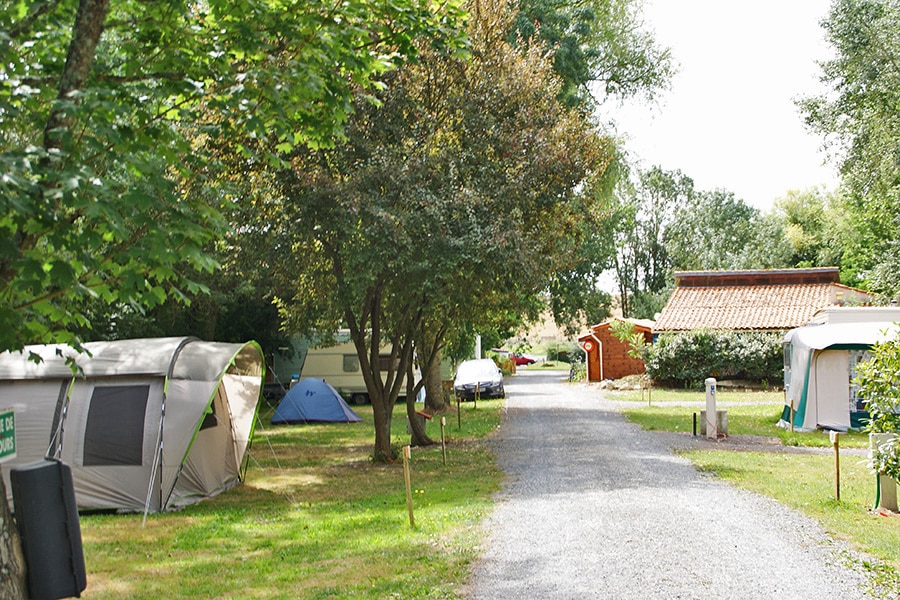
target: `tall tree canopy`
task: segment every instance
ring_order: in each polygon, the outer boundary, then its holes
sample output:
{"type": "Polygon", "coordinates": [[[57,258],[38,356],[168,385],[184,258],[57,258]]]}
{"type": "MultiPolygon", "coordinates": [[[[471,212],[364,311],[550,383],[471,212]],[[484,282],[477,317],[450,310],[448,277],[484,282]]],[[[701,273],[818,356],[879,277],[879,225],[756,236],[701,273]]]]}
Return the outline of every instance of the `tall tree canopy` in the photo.
{"type": "Polygon", "coordinates": [[[542,45],[514,48],[503,40],[511,19],[504,2],[475,2],[468,27],[472,47],[468,59],[446,52],[422,49],[419,61],[383,78],[378,107],[361,100],[349,123],[346,141],[331,149],[296,149],[289,169],[277,173],[278,195],[270,199],[285,218],[276,223],[259,223],[255,230],[282,239],[282,308],[294,329],[314,327],[323,332],[346,324],[356,345],[375,415],[375,456],[391,459],[390,421],[395,399],[403,391],[398,382],[413,360],[413,341],[427,337],[435,346],[417,349],[423,366],[433,361],[433,350],[456,331],[494,323],[533,305],[533,299],[578,243],[576,234],[585,183],[604,173],[612,149],[582,112],[567,109],[555,99],[559,83],[542,45]],[[380,342],[390,344],[392,360],[378,361],[380,342]]]}
{"type": "Polygon", "coordinates": [[[875,289],[888,294],[900,294],[900,279],[896,257],[900,248],[900,148],[897,142],[900,137],[900,50],[900,4],[894,0],[836,0],[823,24],[827,39],[834,50],[834,58],[822,63],[822,80],[830,90],[821,96],[804,100],[801,104],[808,126],[822,135],[840,161],[843,185],[845,189],[849,222],[854,224],[853,243],[843,260],[875,289]]]}
{"type": "MultiPolygon", "coordinates": [[[[0,170],[0,295],[0,348],[15,348],[32,341],[77,341],[73,330],[90,326],[80,308],[85,298],[150,307],[199,287],[183,272],[183,265],[202,272],[215,267],[205,248],[227,228],[220,209],[229,196],[211,149],[230,139],[266,140],[267,154],[255,158],[272,161],[296,144],[328,145],[339,135],[351,109],[352,92],[414,52],[413,39],[431,37],[443,43],[454,42],[457,13],[447,2],[438,7],[418,0],[404,2],[213,0],[201,3],[89,0],[36,2],[0,1],[0,170]]],[[[249,145],[237,149],[250,154],[249,145]]]]}
{"type": "MultiPolygon", "coordinates": [[[[220,211],[232,198],[213,151],[231,140],[265,140],[267,153],[253,158],[273,162],[296,144],[327,145],[342,133],[355,91],[414,52],[413,40],[434,39],[437,44],[456,43],[459,13],[452,2],[435,5],[428,1],[208,0],[201,2],[166,1],[50,0],[39,2],[0,0],[0,304],[0,350],[17,349],[28,343],[61,341],[79,344],[81,333],[93,329],[86,307],[113,303],[139,311],[201,288],[188,273],[210,271],[216,266],[208,251],[228,226],[220,211]]],[[[0,597],[24,597],[23,583],[11,560],[0,577],[0,597]]],[[[11,523],[5,501],[0,516],[5,541],[11,540],[11,523]]],[[[236,149],[249,156],[249,144],[236,149]]],[[[15,556],[4,543],[3,556],[15,556]]]]}
{"type": "Polygon", "coordinates": [[[670,50],[657,44],[652,33],[641,20],[642,0],[579,0],[575,2],[560,0],[521,0],[510,40],[537,38],[554,50],[554,68],[562,79],[560,98],[568,105],[589,105],[608,97],[621,98],[639,95],[652,98],[658,90],[667,85],[674,69],[670,50]]]}
{"type": "Polygon", "coordinates": [[[666,247],[675,270],[720,270],[740,268],[747,244],[754,236],[754,230],[760,212],[725,190],[716,190],[711,192],[701,191],[689,196],[675,208],[672,222],[665,232],[666,247]]]}
{"type": "Polygon", "coordinates": [[[695,193],[693,180],[680,171],[667,171],[657,166],[638,171],[634,180],[624,180],[617,188],[617,196],[612,226],[616,249],[614,271],[623,315],[627,317],[651,318],[662,306],[671,276],[671,259],[667,245],[668,232],[674,221],[677,207],[692,203],[695,193]]]}

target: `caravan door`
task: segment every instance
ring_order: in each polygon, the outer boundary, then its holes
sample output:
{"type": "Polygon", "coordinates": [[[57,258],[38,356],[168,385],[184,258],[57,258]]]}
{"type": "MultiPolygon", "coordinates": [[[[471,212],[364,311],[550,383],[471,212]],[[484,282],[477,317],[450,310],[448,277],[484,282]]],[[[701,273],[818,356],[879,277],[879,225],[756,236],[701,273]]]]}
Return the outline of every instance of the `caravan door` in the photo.
{"type": "Polygon", "coordinates": [[[847,350],[823,350],[815,353],[810,384],[809,397],[816,399],[816,423],[818,427],[843,431],[849,429],[850,423],[848,406],[850,374],[849,369],[849,356],[847,350]]]}

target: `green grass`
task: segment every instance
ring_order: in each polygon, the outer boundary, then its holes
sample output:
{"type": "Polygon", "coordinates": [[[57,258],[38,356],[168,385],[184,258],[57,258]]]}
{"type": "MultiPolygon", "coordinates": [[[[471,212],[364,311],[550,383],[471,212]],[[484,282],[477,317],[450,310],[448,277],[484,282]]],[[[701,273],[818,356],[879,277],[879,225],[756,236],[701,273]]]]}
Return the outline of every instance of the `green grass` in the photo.
{"type": "MultiPolygon", "coordinates": [[[[447,466],[442,465],[441,447],[413,448],[410,461],[416,528],[410,528],[402,464],[386,465],[370,462],[373,441],[372,408],[356,408],[364,423],[274,427],[267,425],[256,432],[251,452],[253,458],[244,485],[178,512],[151,516],[142,529],[140,515],[82,515],[81,525],[89,585],[82,597],[90,599],[179,597],[184,598],[453,598],[466,577],[481,534],[479,526],[503,477],[483,438],[499,424],[500,401],[482,400],[475,411],[470,403],[462,406],[462,432],[457,429],[456,414],[447,414],[447,466]]],[[[409,441],[405,428],[405,406],[396,406],[392,438],[398,446],[409,441]]],[[[430,422],[427,429],[432,437],[440,440],[440,423],[430,422]]]]}
{"type": "MultiPolygon", "coordinates": [[[[720,391],[717,395],[717,408],[728,412],[728,435],[749,435],[776,438],[785,446],[801,446],[826,447],[831,445],[829,436],[821,431],[803,432],[793,432],[776,426],[783,409],[783,396],[781,392],[744,392],[720,391]]],[[[606,392],[607,396],[627,403],[622,410],[627,418],[648,430],[693,432],[693,414],[697,413],[698,423],[700,410],[705,410],[705,392],[680,390],[661,390],[653,389],[648,404],[646,392],[642,400],[640,392],[606,392]]],[[[868,447],[868,435],[858,432],[850,432],[841,436],[840,445],[850,447],[868,447]]]]}
{"type": "Polygon", "coordinates": [[[878,597],[900,597],[900,518],[883,516],[871,510],[875,500],[876,486],[875,476],[868,470],[862,457],[844,455],[840,462],[840,502],[834,498],[834,460],[832,454],[810,455],[724,451],[690,451],[683,454],[702,470],[714,473],[719,477],[735,486],[768,496],[815,519],[835,538],[847,541],[854,547],[883,561],[883,565],[867,565],[873,574],[878,597]]]}
{"type": "MultiPolygon", "coordinates": [[[[842,455],[840,462],[841,501],[835,500],[833,453],[807,454],[729,450],[688,450],[683,454],[702,470],[710,472],[734,485],[772,498],[817,520],[833,537],[846,541],[856,548],[877,558],[881,563],[864,565],[870,570],[873,594],[877,597],[900,598],[900,518],[883,516],[872,511],[876,492],[876,477],[869,471],[862,456],[842,455]]],[[[719,389],[717,407],[728,411],[728,434],[760,436],[779,439],[784,446],[831,446],[829,436],[821,432],[792,432],[776,427],[783,405],[782,392],[732,392],[719,389]]],[[[705,408],[705,392],[699,391],[653,389],[651,405],[639,392],[605,392],[608,398],[621,402],[627,418],[649,430],[688,432],[692,431],[692,414],[705,408]]],[[[868,446],[868,435],[852,431],[840,437],[840,448],[864,448],[868,446]]]]}

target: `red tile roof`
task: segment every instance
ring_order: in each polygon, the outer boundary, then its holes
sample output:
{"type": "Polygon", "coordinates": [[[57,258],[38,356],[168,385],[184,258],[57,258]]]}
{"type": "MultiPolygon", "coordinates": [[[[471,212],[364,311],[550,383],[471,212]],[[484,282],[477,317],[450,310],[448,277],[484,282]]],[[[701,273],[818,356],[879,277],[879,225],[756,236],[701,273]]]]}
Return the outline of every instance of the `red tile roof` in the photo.
{"type": "Polygon", "coordinates": [[[845,300],[857,303],[872,300],[864,291],[834,283],[798,283],[775,285],[708,285],[704,287],[676,287],[656,321],[654,332],[671,331],[685,331],[702,328],[740,330],[784,330],[806,324],[818,310],[841,303],[845,300]]]}

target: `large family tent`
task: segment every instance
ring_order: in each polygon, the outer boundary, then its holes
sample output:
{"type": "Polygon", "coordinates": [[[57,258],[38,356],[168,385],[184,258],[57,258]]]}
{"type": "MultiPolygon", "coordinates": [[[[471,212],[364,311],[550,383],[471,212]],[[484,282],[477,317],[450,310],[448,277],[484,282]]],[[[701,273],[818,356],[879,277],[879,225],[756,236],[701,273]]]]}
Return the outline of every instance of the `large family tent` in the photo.
{"type": "Polygon", "coordinates": [[[863,399],[859,398],[854,382],[857,363],[868,359],[868,351],[875,343],[895,339],[899,330],[897,324],[882,322],[832,323],[808,325],[790,330],[784,337],[785,371],[785,404],[779,426],[790,427],[793,411],[793,428],[802,431],[821,429],[844,431],[861,426],[861,421],[868,417],[863,399]]]}
{"type": "Polygon", "coordinates": [[[290,389],[280,402],[271,420],[271,424],[289,424],[319,422],[358,422],[362,419],[349,407],[334,387],[323,380],[315,378],[307,378],[301,380],[290,389]]]}
{"type": "Polygon", "coordinates": [[[23,351],[0,353],[0,408],[14,408],[17,458],[2,465],[9,492],[9,469],[47,457],[59,459],[71,467],[78,509],[115,509],[125,511],[160,512],[199,501],[237,485],[242,479],[242,463],[253,430],[264,374],[264,363],[258,343],[209,343],[191,337],[85,343],[83,354],[67,346],[27,346],[23,351]]]}

